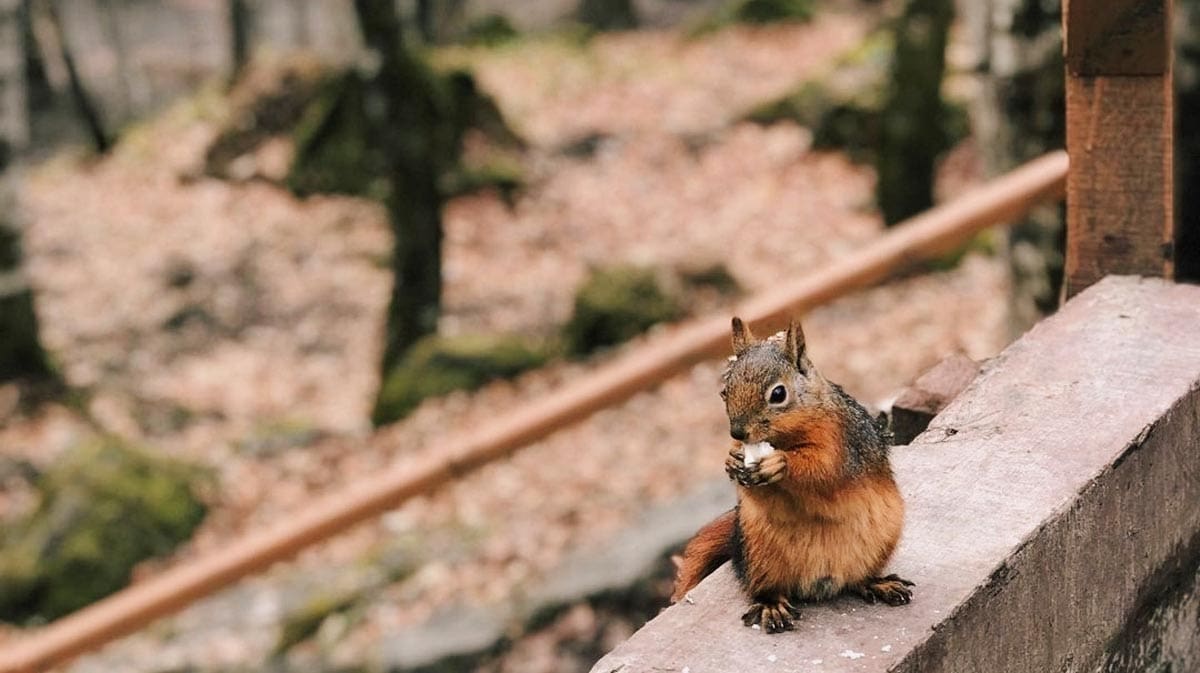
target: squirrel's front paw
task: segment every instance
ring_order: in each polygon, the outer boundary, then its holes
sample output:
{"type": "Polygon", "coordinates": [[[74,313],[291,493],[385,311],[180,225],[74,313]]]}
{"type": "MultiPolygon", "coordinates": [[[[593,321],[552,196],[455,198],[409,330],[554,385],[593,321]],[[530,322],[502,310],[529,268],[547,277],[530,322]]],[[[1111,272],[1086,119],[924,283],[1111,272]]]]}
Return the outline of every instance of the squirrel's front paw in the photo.
{"type": "Polygon", "coordinates": [[[744,461],[744,451],[739,445],[730,450],[729,454],[725,462],[725,470],[730,479],[742,485],[747,486],[752,485],[749,478],[749,473],[744,461]]]}
{"type": "Polygon", "coordinates": [[[787,469],[787,461],[785,452],[776,451],[766,456],[752,466],[746,468],[746,482],[738,481],[744,485],[749,486],[761,486],[775,483],[782,479],[787,469]]]}

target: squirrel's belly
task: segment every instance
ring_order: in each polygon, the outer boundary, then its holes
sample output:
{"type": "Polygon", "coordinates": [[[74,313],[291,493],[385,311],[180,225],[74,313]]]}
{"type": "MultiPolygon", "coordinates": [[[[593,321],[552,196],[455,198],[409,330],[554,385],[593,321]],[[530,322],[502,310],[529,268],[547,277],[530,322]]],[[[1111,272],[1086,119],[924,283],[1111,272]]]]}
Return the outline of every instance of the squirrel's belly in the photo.
{"type": "Polygon", "coordinates": [[[743,567],[751,596],[763,591],[783,591],[803,599],[826,599],[848,586],[880,574],[898,542],[903,522],[903,502],[891,476],[865,477],[830,498],[782,508],[776,498],[760,498],[749,492],[744,494],[739,511],[743,540],[743,567]]]}

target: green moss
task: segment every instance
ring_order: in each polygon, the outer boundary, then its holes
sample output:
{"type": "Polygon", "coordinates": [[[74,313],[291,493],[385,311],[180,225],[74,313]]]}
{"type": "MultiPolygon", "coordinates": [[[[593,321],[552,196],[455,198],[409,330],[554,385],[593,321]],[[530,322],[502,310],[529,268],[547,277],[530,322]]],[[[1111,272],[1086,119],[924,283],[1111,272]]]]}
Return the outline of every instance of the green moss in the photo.
{"type": "Polygon", "coordinates": [[[629,266],[618,266],[594,270],[577,292],[575,298],[573,315],[563,329],[563,338],[568,351],[576,355],[584,355],[599,349],[623,342],[647,330],[654,324],[679,318],[684,314],[678,299],[662,286],[653,270],[629,266]]]}
{"type": "Polygon", "coordinates": [[[967,242],[948,252],[925,262],[923,266],[930,271],[948,271],[958,267],[967,256],[973,253],[989,256],[995,256],[998,247],[997,234],[991,230],[986,230],[976,235],[967,242]]]}
{"type": "Polygon", "coordinates": [[[192,486],[202,475],[195,469],[136,450],[111,437],[93,441],[75,448],[48,469],[37,482],[41,505],[23,521],[17,521],[5,535],[0,556],[0,620],[20,623],[34,618],[53,619],[73,611],[126,586],[137,562],[169,552],[189,537],[205,515],[205,507],[195,496],[192,486]]]}
{"type": "Polygon", "coordinates": [[[790,21],[807,21],[812,18],[814,10],[812,0],[741,0],[734,4],[732,11],[735,20],[746,23],[768,23],[790,21]]]}
{"type": "MultiPolygon", "coordinates": [[[[27,289],[9,292],[6,288],[0,286],[0,381],[15,378],[46,379],[54,376],[51,365],[38,340],[38,325],[34,309],[32,292],[27,289]]],[[[0,271],[0,285],[5,282],[0,271]]]]}
{"type": "Polygon", "coordinates": [[[453,391],[475,389],[491,380],[515,377],[522,372],[542,365],[549,359],[547,350],[531,344],[523,338],[510,335],[471,335],[448,337],[433,335],[416,343],[384,377],[373,415],[374,424],[382,425],[402,418],[413,410],[426,398],[443,395],[453,391]]]}
{"type": "MultiPolygon", "coordinates": [[[[845,151],[856,162],[875,163],[883,145],[885,124],[896,124],[898,116],[908,115],[904,110],[889,108],[890,74],[895,51],[895,40],[891,31],[881,30],[870,35],[860,44],[840,57],[832,69],[819,77],[806,81],[789,94],[754,108],[743,117],[748,121],[766,125],[787,119],[812,130],[814,148],[845,151]]],[[[957,102],[943,101],[940,113],[932,120],[937,129],[927,129],[937,145],[935,152],[942,153],[970,134],[969,120],[965,107],[957,102]]]]}
{"type": "MultiPolygon", "coordinates": [[[[193,107],[199,106],[206,111],[193,113],[210,118],[226,117],[225,122],[205,154],[205,174],[222,179],[230,177],[230,166],[236,159],[255,150],[270,138],[286,135],[294,129],[329,79],[320,67],[308,63],[297,62],[256,64],[242,75],[242,81],[228,97],[222,98],[214,89],[193,97],[193,107]],[[231,107],[223,115],[218,110],[223,103],[231,107]]],[[[158,152],[158,148],[147,143],[156,137],[148,136],[143,144],[146,153],[158,152]]],[[[182,109],[180,116],[186,119],[187,111],[182,109]]]]}
{"type": "Polygon", "coordinates": [[[883,105],[886,94],[887,73],[892,53],[892,41],[887,31],[879,31],[839,58],[833,69],[817,78],[806,81],[791,93],[753,109],[744,117],[749,121],[765,125],[788,119],[810,129],[813,134],[813,147],[820,149],[837,149],[845,151],[856,161],[869,161],[878,143],[883,105]]]}
{"type": "Polygon", "coordinates": [[[576,20],[584,26],[598,31],[629,30],[637,27],[639,23],[637,13],[632,0],[581,0],[576,15],[576,20]]]}
{"type": "Polygon", "coordinates": [[[681,278],[686,285],[695,289],[709,288],[722,295],[739,295],[742,291],[741,285],[724,264],[720,263],[715,263],[710,265],[680,272],[681,278]]]}
{"type": "Polygon", "coordinates": [[[457,170],[442,176],[442,191],[450,197],[471,193],[486,189],[496,189],[507,203],[513,204],[518,193],[526,184],[524,170],[517,161],[498,156],[476,165],[462,164],[457,170]]]}
{"type": "Polygon", "coordinates": [[[294,129],[295,157],[285,182],[290,189],[300,195],[319,193],[338,193],[383,198],[387,197],[386,160],[378,145],[367,136],[369,125],[365,110],[366,84],[356,71],[347,71],[326,81],[303,113],[294,129]]]}
{"type": "Polygon", "coordinates": [[[355,604],[360,597],[354,593],[342,593],[330,592],[315,595],[297,609],[285,615],[282,623],[280,636],[275,649],[276,653],[281,653],[315,635],[326,618],[346,610],[355,604]]]}
{"type": "Polygon", "coordinates": [[[472,20],[466,28],[464,41],[468,44],[491,47],[499,46],[515,40],[521,35],[506,16],[499,14],[489,14],[472,20]]]}
{"type": "MultiPolygon", "coordinates": [[[[297,151],[285,183],[291,190],[300,195],[319,193],[342,193],[385,200],[390,196],[388,167],[389,160],[379,139],[369,135],[372,124],[367,112],[368,84],[357,71],[347,71],[327,80],[297,123],[293,135],[297,151]]],[[[471,72],[457,70],[442,74],[435,73],[422,63],[419,68],[427,91],[424,95],[439,111],[438,121],[429,128],[406,130],[411,138],[404,143],[414,147],[434,137],[442,139],[433,158],[444,196],[451,196],[487,186],[496,186],[509,196],[523,184],[520,166],[512,161],[498,160],[477,166],[462,165],[459,155],[458,139],[468,127],[478,129],[495,147],[518,151],[524,149],[525,141],[510,128],[493,99],[478,88],[471,72]]]]}
{"type": "Polygon", "coordinates": [[[786,22],[807,22],[814,16],[814,0],[730,0],[690,28],[689,33],[693,36],[699,36],[733,24],[764,24],[786,22]]]}

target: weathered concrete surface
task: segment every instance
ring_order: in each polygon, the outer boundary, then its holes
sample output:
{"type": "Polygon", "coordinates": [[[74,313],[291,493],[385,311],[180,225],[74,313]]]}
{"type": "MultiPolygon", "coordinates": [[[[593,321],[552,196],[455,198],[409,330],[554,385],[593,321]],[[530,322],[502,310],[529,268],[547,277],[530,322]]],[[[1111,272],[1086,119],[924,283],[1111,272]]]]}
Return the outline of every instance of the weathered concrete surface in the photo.
{"type": "Polygon", "coordinates": [[[933,418],[938,414],[959,394],[969,385],[980,372],[982,365],[959,352],[944,359],[919,377],[898,396],[892,407],[892,421],[893,443],[897,445],[907,445],[928,427],[933,418]]]}
{"type": "Polygon", "coordinates": [[[1200,670],[1200,535],[1193,535],[1191,542],[1147,582],[1137,607],[1126,622],[1124,630],[1113,639],[1105,653],[1103,664],[1096,670],[1107,673],[1182,673],[1200,670]]]}
{"type": "Polygon", "coordinates": [[[890,570],[917,582],[913,604],[902,607],[869,606],[848,598],[806,607],[796,632],[771,636],[741,626],[739,618],[747,603],[726,566],[693,590],[691,601],[670,608],[592,668],[594,673],[649,671],[979,671],[1131,671],[1146,647],[1179,672],[1196,660],[1195,644],[1200,626],[1188,616],[1196,592],[1184,590],[1157,630],[1144,628],[1175,584],[1195,583],[1195,540],[1200,524],[1200,288],[1132,278],[1109,278],[1082,294],[1005,351],[893,462],[908,505],[908,527],[890,570]]]}

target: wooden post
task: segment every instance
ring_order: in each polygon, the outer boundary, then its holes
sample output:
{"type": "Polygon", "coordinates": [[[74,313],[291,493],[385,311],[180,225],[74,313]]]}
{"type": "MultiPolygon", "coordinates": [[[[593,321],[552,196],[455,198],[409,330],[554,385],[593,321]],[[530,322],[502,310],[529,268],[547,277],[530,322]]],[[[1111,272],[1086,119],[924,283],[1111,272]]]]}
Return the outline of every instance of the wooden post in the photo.
{"type": "Polygon", "coordinates": [[[1173,192],[1173,88],[1170,28],[1171,0],[1067,0],[1064,21],[1066,61],[1067,147],[1071,162],[1067,187],[1067,234],[1064,293],[1068,299],[1108,274],[1132,274],[1172,278],[1174,221],[1173,192]]]}

